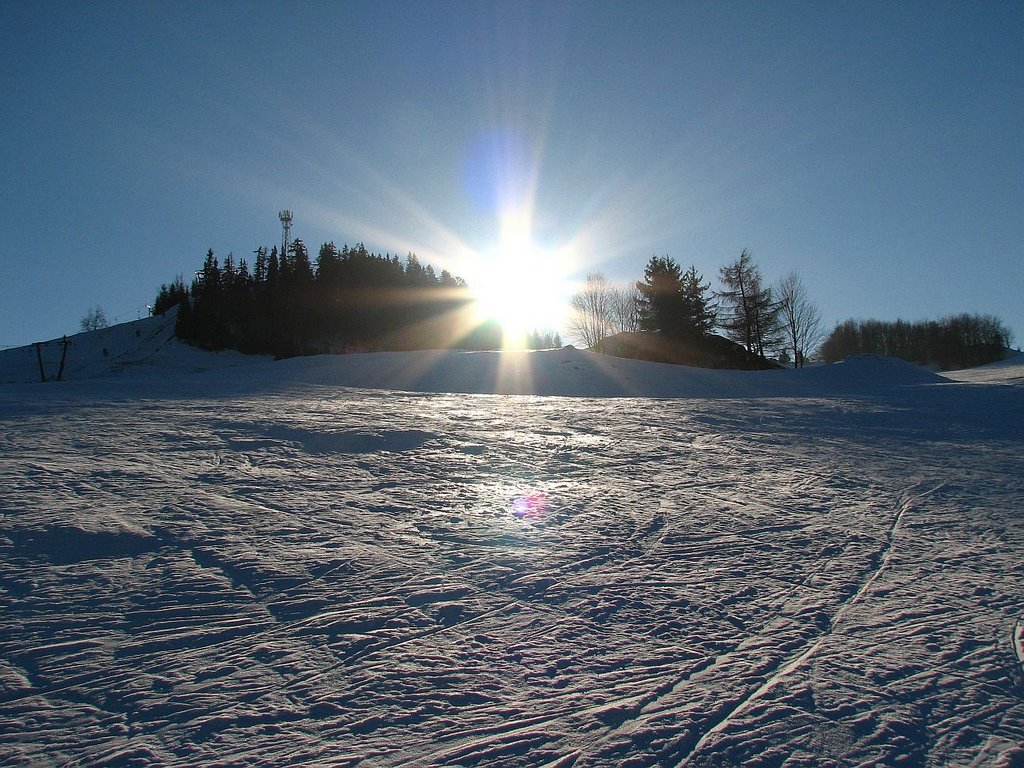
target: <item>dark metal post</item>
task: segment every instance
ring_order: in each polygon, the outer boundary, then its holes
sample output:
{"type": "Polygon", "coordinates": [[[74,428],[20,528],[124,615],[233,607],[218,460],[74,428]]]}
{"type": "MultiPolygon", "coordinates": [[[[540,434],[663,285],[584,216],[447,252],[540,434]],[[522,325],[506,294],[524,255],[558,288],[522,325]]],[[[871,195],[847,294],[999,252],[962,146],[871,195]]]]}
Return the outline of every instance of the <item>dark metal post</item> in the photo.
{"type": "Polygon", "coordinates": [[[41,382],[46,382],[46,378],[42,359],[41,352],[42,342],[36,342],[32,345],[36,348],[38,361],[41,379],[41,382]]]}
{"type": "Polygon", "coordinates": [[[61,342],[62,350],[61,360],[56,380],[61,382],[65,366],[68,347],[71,345],[65,334],[61,342]]]}

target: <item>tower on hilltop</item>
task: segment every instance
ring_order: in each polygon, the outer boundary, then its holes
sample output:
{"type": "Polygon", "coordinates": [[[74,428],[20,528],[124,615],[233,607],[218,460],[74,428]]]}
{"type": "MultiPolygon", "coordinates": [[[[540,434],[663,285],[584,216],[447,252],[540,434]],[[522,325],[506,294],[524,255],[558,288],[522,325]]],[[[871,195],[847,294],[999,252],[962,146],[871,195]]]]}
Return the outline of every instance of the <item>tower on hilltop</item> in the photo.
{"type": "Polygon", "coordinates": [[[283,231],[282,242],[282,249],[281,256],[284,257],[288,252],[288,248],[293,215],[290,210],[283,210],[279,212],[279,218],[281,222],[283,231]]]}

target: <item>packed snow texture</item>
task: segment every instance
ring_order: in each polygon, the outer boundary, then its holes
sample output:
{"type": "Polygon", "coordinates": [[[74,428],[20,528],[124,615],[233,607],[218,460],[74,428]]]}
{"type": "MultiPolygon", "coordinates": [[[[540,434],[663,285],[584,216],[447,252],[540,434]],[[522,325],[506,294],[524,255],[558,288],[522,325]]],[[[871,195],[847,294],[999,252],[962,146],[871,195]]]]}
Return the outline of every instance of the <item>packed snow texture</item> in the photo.
{"type": "Polygon", "coordinates": [[[1024,519],[1024,388],[1017,363],[941,377],[892,360],[869,358],[804,371],[720,372],[611,359],[572,349],[527,353],[404,353],[275,361],[191,350],[170,338],[166,319],[155,318],[70,339],[64,381],[41,384],[35,348],[0,352],[0,501],[0,765],[649,766],[1024,765],[1024,519]]]}

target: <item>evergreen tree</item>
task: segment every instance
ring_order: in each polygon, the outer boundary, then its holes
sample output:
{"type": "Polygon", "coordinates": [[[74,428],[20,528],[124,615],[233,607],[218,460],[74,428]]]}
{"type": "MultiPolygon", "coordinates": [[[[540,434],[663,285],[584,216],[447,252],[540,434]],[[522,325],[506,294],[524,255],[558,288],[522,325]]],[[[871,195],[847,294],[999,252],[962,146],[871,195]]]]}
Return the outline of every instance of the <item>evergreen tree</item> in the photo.
{"type": "MultiPolygon", "coordinates": [[[[154,305],[155,314],[180,303],[176,333],[182,338],[209,348],[231,347],[246,351],[287,355],[346,350],[405,349],[448,346],[457,342],[465,318],[462,310],[469,299],[464,281],[444,270],[439,278],[432,266],[421,263],[412,252],[404,264],[396,256],[371,254],[363,244],[338,250],[333,243],[323,244],[314,267],[302,239],[296,239],[285,255],[274,249],[256,248],[255,269],[250,272],[248,263],[229,254],[220,264],[211,248],[189,289],[180,277],[171,285],[162,285],[154,305]]],[[[474,338],[476,344],[491,337],[486,332],[474,338]]]]}
{"type": "Polygon", "coordinates": [[[295,285],[306,286],[312,284],[314,277],[312,266],[307,248],[302,240],[297,238],[291,245],[289,249],[290,254],[289,265],[289,276],[295,285]]]}
{"type": "Polygon", "coordinates": [[[218,260],[213,250],[209,248],[202,268],[196,275],[191,288],[192,302],[191,313],[179,314],[177,325],[177,333],[196,342],[201,345],[213,348],[222,348],[228,339],[224,324],[225,312],[222,275],[218,260]]]}
{"type": "Polygon", "coordinates": [[[526,349],[539,350],[557,348],[562,347],[560,335],[557,332],[547,331],[542,332],[536,329],[526,335],[525,343],[526,349]]]}
{"type": "Polygon", "coordinates": [[[682,298],[685,323],[684,331],[699,336],[708,335],[715,326],[717,319],[717,308],[707,296],[707,292],[710,288],[710,283],[703,283],[703,276],[698,273],[695,266],[691,265],[689,269],[682,275],[682,298]]]}
{"type": "Polygon", "coordinates": [[[333,287],[338,283],[342,267],[342,256],[332,241],[322,245],[318,254],[315,267],[315,277],[319,284],[325,287],[329,286],[333,287]]]}
{"type": "Polygon", "coordinates": [[[465,287],[465,282],[460,278],[454,277],[447,269],[443,269],[439,279],[440,286],[448,288],[458,288],[465,287]]]}
{"type": "Polygon", "coordinates": [[[267,278],[268,256],[266,246],[261,246],[254,251],[256,258],[254,263],[253,276],[254,280],[257,284],[261,284],[265,282],[267,278]]]}
{"type": "Polygon", "coordinates": [[[178,275],[171,284],[162,284],[151,308],[152,315],[161,315],[171,308],[177,305],[181,305],[188,302],[190,297],[189,289],[185,284],[182,275],[178,275]]]}
{"type": "Polygon", "coordinates": [[[778,325],[778,305],[774,302],[771,288],[763,286],[759,269],[753,262],[749,251],[744,249],[737,261],[720,269],[720,278],[726,289],[715,294],[722,302],[724,311],[719,314],[719,323],[730,339],[742,345],[750,352],[762,357],[781,343],[778,325]]]}
{"type": "Polygon", "coordinates": [[[221,273],[217,259],[213,250],[209,248],[202,269],[198,276],[199,286],[199,291],[193,291],[194,294],[197,293],[202,296],[217,296],[221,288],[221,273]]]}
{"type": "Polygon", "coordinates": [[[645,269],[645,280],[637,283],[639,318],[639,325],[642,330],[658,333],[672,338],[691,340],[699,339],[709,333],[714,326],[716,313],[705,294],[710,285],[702,283],[702,278],[692,265],[684,274],[674,259],[666,257],[652,257],[645,269]]]}
{"type": "Polygon", "coordinates": [[[406,263],[404,272],[406,279],[406,284],[413,285],[423,284],[427,282],[427,276],[424,268],[419,261],[415,254],[410,252],[406,258],[406,263]]]}

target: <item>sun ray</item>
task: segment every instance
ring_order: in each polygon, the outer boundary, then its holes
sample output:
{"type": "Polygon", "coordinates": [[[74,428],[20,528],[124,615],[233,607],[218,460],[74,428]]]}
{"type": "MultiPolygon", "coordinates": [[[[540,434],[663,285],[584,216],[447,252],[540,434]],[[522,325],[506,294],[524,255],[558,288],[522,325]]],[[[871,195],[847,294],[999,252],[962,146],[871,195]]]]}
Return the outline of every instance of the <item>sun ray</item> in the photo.
{"type": "MultiPolygon", "coordinates": [[[[315,136],[338,167],[338,179],[358,175],[370,198],[384,203],[390,223],[379,220],[371,223],[362,216],[300,194],[289,198],[293,207],[301,207],[305,216],[324,230],[355,233],[359,240],[400,256],[413,252],[423,261],[465,279],[475,296],[476,323],[498,323],[503,329],[505,347],[522,347],[530,332],[565,334],[573,274],[580,269],[579,245],[589,239],[582,233],[575,234],[566,242],[551,244],[536,232],[536,203],[544,144],[541,130],[516,130],[514,116],[506,115],[502,126],[496,123],[479,131],[480,141],[467,147],[475,181],[482,182],[481,220],[492,219],[494,236],[489,240],[471,242],[446,225],[425,200],[418,199],[349,147],[339,146],[327,134],[315,136]]],[[[461,330],[465,338],[473,333],[466,321],[461,330]]]]}

